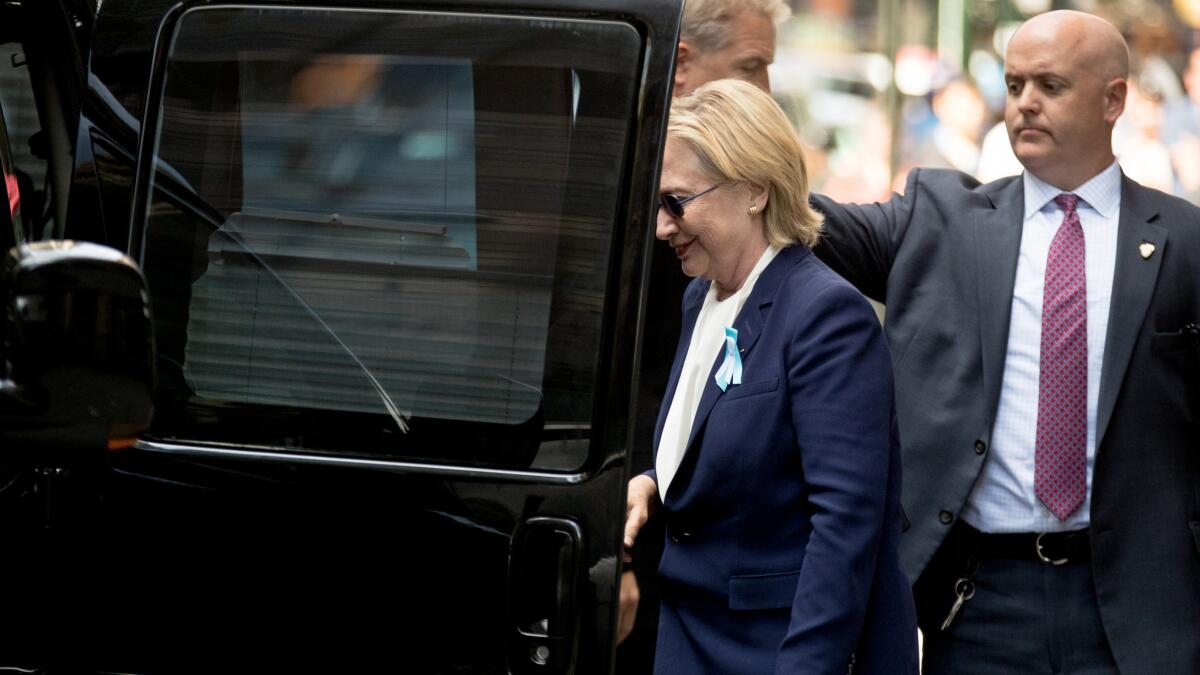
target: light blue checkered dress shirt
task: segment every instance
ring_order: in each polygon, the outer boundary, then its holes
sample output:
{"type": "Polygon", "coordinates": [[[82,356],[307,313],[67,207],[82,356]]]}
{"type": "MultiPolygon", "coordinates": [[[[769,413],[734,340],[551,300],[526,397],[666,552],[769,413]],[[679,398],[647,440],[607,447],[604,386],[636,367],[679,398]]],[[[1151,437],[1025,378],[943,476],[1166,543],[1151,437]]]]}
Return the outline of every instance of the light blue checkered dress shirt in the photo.
{"type": "Polygon", "coordinates": [[[1045,271],[1050,244],[1064,216],[1052,199],[1063,192],[1027,172],[1023,173],[1025,208],[1013,296],[1007,349],[999,402],[988,456],[961,518],[984,533],[1032,532],[1077,530],[1089,526],[1092,478],[1096,449],[1096,412],[1112,290],[1121,199],[1121,170],[1116,162],[1072,192],[1080,197],[1077,209],[1085,235],[1085,267],[1087,306],[1087,493],[1083,505],[1065,521],[1059,521],[1034,495],[1034,465],[1038,404],[1041,317],[1045,271]]]}

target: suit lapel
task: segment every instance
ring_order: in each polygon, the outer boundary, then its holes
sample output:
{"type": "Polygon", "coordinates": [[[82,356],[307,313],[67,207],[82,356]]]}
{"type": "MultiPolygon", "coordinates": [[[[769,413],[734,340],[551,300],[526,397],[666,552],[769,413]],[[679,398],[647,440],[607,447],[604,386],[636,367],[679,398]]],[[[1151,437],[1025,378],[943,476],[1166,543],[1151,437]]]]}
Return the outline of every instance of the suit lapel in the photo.
{"type": "Polygon", "coordinates": [[[697,284],[693,282],[686,287],[681,332],[667,386],[658,415],[653,440],[653,449],[655,458],[668,411],[676,390],[687,351],[695,325],[709,287],[708,283],[697,284]]]}
{"type": "Polygon", "coordinates": [[[1096,424],[1096,448],[1100,447],[1133,352],[1135,343],[1153,294],[1161,263],[1166,253],[1167,229],[1154,223],[1158,216],[1157,210],[1147,197],[1147,190],[1123,176],[1121,206],[1118,225],[1116,258],[1111,301],[1102,366],[1096,424]],[[1156,252],[1145,260],[1139,252],[1139,245],[1146,241],[1154,245],[1156,252]]]}
{"type": "Polygon", "coordinates": [[[1016,270],[1024,219],[1024,192],[1022,178],[1018,178],[1009,181],[989,196],[992,207],[978,210],[974,221],[975,243],[975,262],[978,278],[978,308],[984,391],[988,405],[989,424],[993,421],[998,402],[1005,361],[1016,270]]]}
{"type": "MultiPolygon", "coordinates": [[[[811,252],[807,247],[791,246],[782,250],[761,274],[734,323],[738,336],[739,355],[745,360],[761,334],[766,315],[788,270],[811,252]]],[[[715,383],[715,375],[724,359],[724,350],[717,355],[709,372],[690,432],[684,456],[691,452],[692,445],[716,403],[724,393],[715,383]]]]}

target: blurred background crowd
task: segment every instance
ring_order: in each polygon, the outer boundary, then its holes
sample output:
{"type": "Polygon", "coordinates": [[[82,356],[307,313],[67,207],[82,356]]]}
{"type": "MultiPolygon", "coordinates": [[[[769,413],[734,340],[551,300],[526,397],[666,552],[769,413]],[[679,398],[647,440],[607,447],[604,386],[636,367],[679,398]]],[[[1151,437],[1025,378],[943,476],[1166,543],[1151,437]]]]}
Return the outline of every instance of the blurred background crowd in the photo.
{"type": "Polygon", "coordinates": [[[1077,9],[1102,16],[1123,30],[1132,50],[1132,80],[1125,113],[1115,130],[1114,147],[1125,173],[1138,182],[1200,203],[1200,0],[793,0],[794,16],[779,29],[777,60],[770,70],[773,93],[789,113],[809,147],[815,189],[841,201],[869,202],[885,198],[892,191],[903,187],[908,171],[917,166],[955,168],[987,181],[1022,171],[1009,147],[1003,123],[1005,92],[1002,57],[1009,37],[1025,18],[1052,9],[1077,9]]]}
{"type": "MultiPolygon", "coordinates": [[[[1012,31],[1028,17],[1052,9],[1077,9],[1102,16],[1122,30],[1132,49],[1133,80],[1125,113],[1118,125],[1114,146],[1124,171],[1138,182],[1200,203],[1200,0],[791,0],[793,15],[779,30],[776,60],[770,71],[772,90],[802,134],[808,148],[814,189],[841,201],[869,202],[886,198],[893,189],[902,188],[908,171],[915,166],[953,167],[986,181],[1021,172],[1008,144],[1002,120],[1005,91],[1002,56],[1012,31]]],[[[23,59],[17,46],[0,48],[0,96],[12,138],[26,137],[38,128],[32,96],[19,66],[23,59]]],[[[24,142],[14,145],[18,166],[31,167],[38,163],[24,142]]]]}

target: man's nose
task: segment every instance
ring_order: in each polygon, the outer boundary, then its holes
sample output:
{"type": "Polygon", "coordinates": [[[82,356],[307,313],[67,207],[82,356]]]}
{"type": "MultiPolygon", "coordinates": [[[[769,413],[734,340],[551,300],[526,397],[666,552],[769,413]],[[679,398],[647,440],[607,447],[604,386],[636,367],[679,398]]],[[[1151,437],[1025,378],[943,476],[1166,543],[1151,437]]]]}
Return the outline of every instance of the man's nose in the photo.
{"type": "Polygon", "coordinates": [[[1025,86],[1015,96],[1018,109],[1023,112],[1036,112],[1040,105],[1040,101],[1037,96],[1035,87],[1025,86]]]}
{"type": "Polygon", "coordinates": [[[767,93],[771,93],[771,87],[770,83],[769,72],[765,66],[759,71],[755,72],[749,79],[749,81],[767,93]]]}

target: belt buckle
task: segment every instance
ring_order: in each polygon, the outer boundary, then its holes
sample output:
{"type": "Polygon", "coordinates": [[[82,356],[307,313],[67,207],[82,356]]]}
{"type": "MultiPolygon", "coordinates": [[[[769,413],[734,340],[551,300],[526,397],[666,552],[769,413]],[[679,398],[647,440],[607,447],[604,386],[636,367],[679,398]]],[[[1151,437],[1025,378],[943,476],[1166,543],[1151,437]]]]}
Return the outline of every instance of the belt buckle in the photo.
{"type": "Polygon", "coordinates": [[[1035,539],[1035,551],[1038,558],[1042,563],[1056,566],[1060,566],[1069,562],[1069,558],[1062,558],[1054,559],[1050,558],[1044,553],[1042,540],[1049,532],[1040,532],[1035,539]]]}

